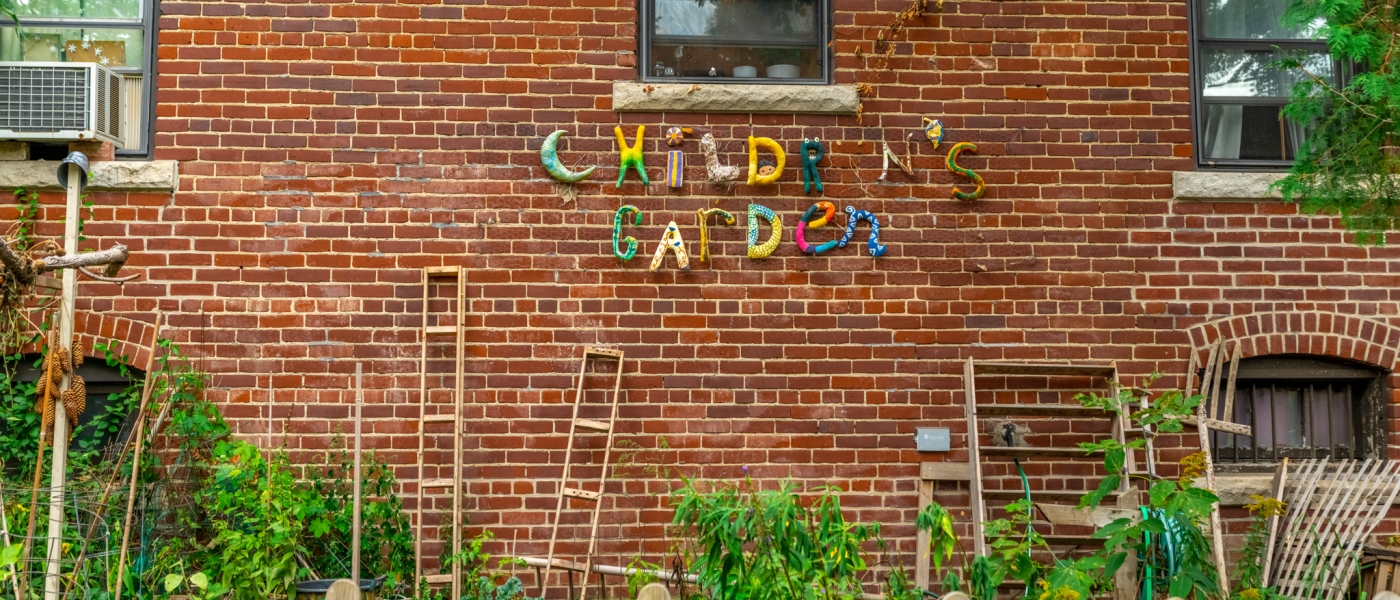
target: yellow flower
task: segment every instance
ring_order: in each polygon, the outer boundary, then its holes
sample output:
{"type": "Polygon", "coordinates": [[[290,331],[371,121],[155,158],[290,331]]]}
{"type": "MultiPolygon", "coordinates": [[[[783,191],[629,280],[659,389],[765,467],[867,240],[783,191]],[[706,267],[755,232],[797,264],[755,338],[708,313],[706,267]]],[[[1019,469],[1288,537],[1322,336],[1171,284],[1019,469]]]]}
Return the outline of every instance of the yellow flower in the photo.
{"type": "MultiPolygon", "coordinates": [[[[1285,503],[1273,498],[1269,498],[1253,493],[1250,497],[1254,502],[1245,506],[1249,511],[1262,518],[1266,518],[1283,515],[1285,511],[1285,503]]],[[[1254,598],[1249,598],[1245,600],[1258,600],[1254,598]]],[[[1241,597],[1244,598],[1244,592],[1241,592],[1241,597]]],[[[1257,590],[1252,590],[1257,594],[1257,590]]]]}
{"type": "Polygon", "coordinates": [[[1038,600],[1080,600],[1081,597],[1079,593],[1067,586],[1062,586],[1055,589],[1052,594],[1049,590],[1049,584],[1044,580],[1040,580],[1040,586],[1044,591],[1038,596],[1038,600]]]}
{"type": "Polygon", "coordinates": [[[1263,600],[1263,596],[1257,588],[1249,588],[1251,589],[1246,589],[1239,592],[1239,600],[1263,600]]]}
{"type": "Polygon", "coordinates": [[[1207,457],[1204,452],[1199,452],[1187,456],[1180,461],[1182,471],[1180,480],[1183,485],[1190,485],[1196,478],[1205,473],[1207,457]]]}

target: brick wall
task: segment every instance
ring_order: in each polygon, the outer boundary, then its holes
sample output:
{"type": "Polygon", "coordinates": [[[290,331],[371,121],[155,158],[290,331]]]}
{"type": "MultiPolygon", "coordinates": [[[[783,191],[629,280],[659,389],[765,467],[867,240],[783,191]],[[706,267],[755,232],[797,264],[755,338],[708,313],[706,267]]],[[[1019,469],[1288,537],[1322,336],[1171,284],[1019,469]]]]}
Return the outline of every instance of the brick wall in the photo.
{"type": "MultiPolygon", "coordinates": [[[[171,317],[188,349],[213,376],[211,394],[247,436],[263,432],[269,382],[276,389],[277,425],[300,460],[315,461],[348,423],[349,381],[358,360],[367,366],[369,444],[414,479],[421,267],[460,264],[469,270],[468,505],[472,526],[496,532],[498,553],[542,554],[567,430],[565,402],[584,344],[616,346],[627,352],[620,438],[653,449],[663,436],[671,449],[652,458],[696,477],[734,479],[745,464],[756,477],[841,485],[856,519],[884,521],[909,552],[920,459],[911,439],[915,426],[946,425],[956,431],[949,460],[966,460],[960,361],[968,359],[1115,361],[1131,384],[1156,371],[1179,375],[1201,343],[1186,331],[1218,319],[1263,314],[1337,314],[1372,328],[1349,336],[1393,349],[1395,340],[1373,338],[1376,324],[1400,325],[1395,303],[1397,251],[1355,248],[1333,219],[1305,216],[1280,202],[1177,202],[1172,199],[1171,172],[1192,169],[1186,7],[1180,2],[946,2],[942,14],[919,17],[898,33],[888,69],[880,69],[875,42],[904,2],[835,0],[836,82],[872,84],[861,117],[725,114],[617,114],[610,110],[611,82],[635,78],[636,14],[632,0],[417,0],[410,2],[205,2],[165,0],[160,21],[157,158],[180,160],[180,188],[171,195],[98,193],[88,243],[127,242],[148,277],[125,287],[85,284],[83,308],[144,319],[158,303],[171,317]],[[877,214],[889,254],[872,260],[859,244],[815,257],[800,254],[790,235],[800,213],[818,198],[803,195],[793,160],[777,188],[709,185],[695,141],[686,142],[688,184],[677,192],[660,184],[668,124],[713,132],[728,164],[742,164],[745,136],[772,136],[794,154],[804,136],[828,141],[825,200],[877,214]],[[745,258],[744,224],[711,228],[712,263],[697,263],[695,209],[714,206],[742,214],[749,203],[768,205],[785,221],[784,244],[767,260],[745,258]],[[571,205],[561,202],[536,153],[544,135],[565,128],[564,161],[601,165],[571,205]],[[895,172],[880,183],[880,139],[901,154],[926,115],[949,127],[944,146],[913,145],[914,177],[895,172]],[[616,190],[616,124],[631,135],[645,124],[650,189],[632,177],[616,190]],[[958,140],[979,145],[960,162],[986,177],[987,195],[976,203],[952,200],[949,188],[967,182],[941,168],[944,151],[958,140]],[[651,251],[672,219],[691,246],[693,270],[646,272],[651,251]],[[611,255],[612,212],[626,203],[643,209],[638,258],[624,264],[611,255]]],[[[631,476],[605,504],[604,562],[624,563],[637,552],[655,561],[665,549],[659,480],[631,476]]],[[[1041,398],[1078,392],[1076,382],[1013,381],[1041,398]]],[[[1076,489],[1087,472],[1045,470],[1046,476],[1076,489]]],[[[963,506],[965,495],[944,483],[936,497],[963,506]]],[[[1282,348],[1309,334],[1302,328],[1275,334],[1282,348]]],[[[446,402],[448,381],[433,380],[433,402],[446,402]]],[[[1335,356],[1352,350],[1323,342],[1313,349],[1335,356]]],[[[451,447],[449,438],[432,434],[431,448],[451,447]]]]}

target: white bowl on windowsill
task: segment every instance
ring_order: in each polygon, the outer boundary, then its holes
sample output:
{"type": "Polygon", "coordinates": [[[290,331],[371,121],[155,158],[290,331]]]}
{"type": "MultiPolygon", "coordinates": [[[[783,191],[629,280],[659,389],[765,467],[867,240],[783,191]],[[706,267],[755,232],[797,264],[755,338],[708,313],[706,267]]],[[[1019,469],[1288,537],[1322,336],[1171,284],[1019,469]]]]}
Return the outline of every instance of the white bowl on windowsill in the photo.
{"type": "Polygon", "coordinates": [[[800,75],[800,69],[798,66],[789,64],[775,64],[767,67],[765,72],[768,78],[798,78],[800,75]]]}
{"type": "Polygon", "coordinates": [[[733,68],[733,77],[740,78],[753,78],[757,77],[757,68],[752,66],[738,66],[733,68]]]}

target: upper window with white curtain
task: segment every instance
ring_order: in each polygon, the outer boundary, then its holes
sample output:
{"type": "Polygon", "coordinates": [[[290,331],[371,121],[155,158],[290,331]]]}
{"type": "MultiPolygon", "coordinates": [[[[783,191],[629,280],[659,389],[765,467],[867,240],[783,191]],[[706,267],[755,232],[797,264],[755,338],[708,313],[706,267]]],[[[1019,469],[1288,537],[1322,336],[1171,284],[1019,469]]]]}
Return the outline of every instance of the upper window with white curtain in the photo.
{"type": "Polygon", "coordinates": [[[1308,127],[1284,117],[1282,111],[1293,86],[1302,75],[1295,70],[1286,71],[1274,65],[1286,56],[1298,59],[1310,74],[1338,83],[1343,71],[1329,56],[1320,23],[1286,24],[1283,17],[1292,0],[1192,0],[1193,61],[1192,68],[1197,156],[1199,165],[1210,167],[1284,167],[1290,164],[1308,127]]]}

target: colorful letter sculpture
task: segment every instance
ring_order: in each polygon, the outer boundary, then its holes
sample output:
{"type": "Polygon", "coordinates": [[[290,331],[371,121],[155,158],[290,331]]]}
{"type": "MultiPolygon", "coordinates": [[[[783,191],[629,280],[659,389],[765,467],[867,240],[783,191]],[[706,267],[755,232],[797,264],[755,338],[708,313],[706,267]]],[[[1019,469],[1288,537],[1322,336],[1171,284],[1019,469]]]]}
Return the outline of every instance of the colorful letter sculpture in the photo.
{"type": "Polygon", "coordinates": [[[770,138],[749,136],[749,163],[747,184],[751,186],[764,185],[770,185],[776,182],[781,175],[785,164],[785,154],[781,146],[775,141],[770,138]],[[759,175],[758,153],[759,147],[771,151],[774,155],[776,163],[774,171],[767,175],[759,175]]]}
{"type": "Polygon", "coordinates": [[[758,259],[767,257],[775,251],[781,241],[781,219],[770,209],[761,205],[751,204],[747,208],[748,221],[747,237],[748,241],[747,254],[749,258],[758,259]],[[759,227],[759,216],[768,220],[773,225],[770,237],[763,245],[758,245],[759,227]]]}
{"type": "Polygon", "coordinates": [[[941,120],[932,120],[927,118],[923,118],[925,136],[934,144],[934,149],[937,149],[943,138],[944,134],[944,129],[941,120]]]}
{"type": "Polygon", "coordinates": [[[595,171],[596,165],[582,171],[575,173],[564,167],[557,154],[557,141],[567,132],[563,130],[557,130],[549,135],[541,146],[541,162],[551,177],[561,182],[573,184],[586,179],[595,171]]]}
{"type": "Polygon", "coordinates": [[[635,238],[631,236],[621,238],[621,229],[627,213],[635,213],[634,226],[640,226],[642,219],[642,213],[638,208],[632,205],[624,205],[617,210],[614,219],[614,226],[612,235],[613,251],[615,256],[624,261],[629,261],[635,256],[638,244],[635,238]],[[627,246],[625,254],[620,248],[620,242],[625,242],[627,246]]]}
{"type": "Polygon", "coordinates": [[[797,246],[803,253],[818,254],[836,248],[839,240],[832,240],[817,246],[809,245],[805,239],[805,232],[825,226],[835,216],[835,206],[829,202],[822,201],[811,206],[802,216],[796,228],[795,238],[797,246]],[[818,217],[817,211],[825,211],[818,217]]]}
{"type": "Polygon", "coordinates": [[[679,188],[683,186],[684,168],[684,159],[682,150],[670,150],[667,154],[667,163],[666,178],[668,187],[673,188],[679,188]]]}
{"type": "Polygon", "coordinates": [[[632,168],[638,173],[644,185],[650,184],[643,162],[643,138],[646,126],[638,126],[635,144],[629,148],[620,126],[614,126],[620,153],[620,163],[619,174],[616,188],[620,189],[623,185],[628,169],[632,168]]]}
{"type": "Polygon", "coordinates": [[[662,238],[659,243],[649,268],[649,272],[655,272],[663,265],[665,256],[668,251],[675,252],[678,268],[685,271],[690,269],[688,256],[676,222],[670,221],[662,238]]]}
{"type": "Polygon", "coordinates": [[[672,147],[681,146],[684,141],[685,136],[692,133],[692,128],[671,127],[665,132],[667,144],[672,147]]]}
{"type": "Polygon", "coordinates": [[[710,215],[719,215],[723,220],[725,225],[734,225],[735,221],[735,217],[727,211],[715,208],[697,210],[697,214],[700,234],[700,247],[699,262],[705,262],[709,261],[709,241],[707,219],[710,215]]]}
{"type": "Polygon", "coordinates": [[[712,182],[725,182],[738,180],[741,174],[740,168],[733,166],[724,166],[720,165],[717,154],[717,147],[712,134],[707,133],[700,139],[700,146],[706,161],[708,179],[712,182]]]}
{"type": "Polygon", "coordinates": [[[958,199],[967,201],[976,200],[983,196],[985,189],[985,183],[982,177],[971,170],[958,166],[955,162],[962,151],[976,152],[977,145],[967,142],[959,142],[952,147],[947,155],[946,164],[948,170],[969,177],[976,185],[976,189],[972,192],[963,192],[955,186],[952,190],[952,196],[958,199]]]}
{"type": "Polygon", "coordinates": [[[824,151],[820,138],[804,139],[801,148],[801,155],[803,166],[804,193],[810,194],[814,184],[818,193],[825,193],[817,171],[817,165],[824,155],[824,151]]]}
{"type": "Polygon", "coordinates": [[[882,140],[883,150],[883,168],[881,176],[876,181],[886,181],[890,164],[892,162],[903,172],[909,176],[913,176],[914,172],[911,166],[906,164],[900,160],[898,156],[894,154],[886,142],[882,140]]]}
{"type": "Polygon", "coordinates": [[[868,242],[868,248],[872,257],[878,257],[884,255],[887,250],[886,246],[879,244],[880,225],[878,219],[870,212],[863,210],[857,210],[848,205],[845,210],[849,216],[845,232],[842,238],[836,242],[837,247],[845,248],[854,236],[857,223],[861,220],[868,220],[871,225],[871,232],[868,242]]]}

